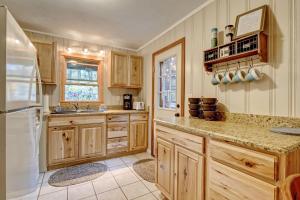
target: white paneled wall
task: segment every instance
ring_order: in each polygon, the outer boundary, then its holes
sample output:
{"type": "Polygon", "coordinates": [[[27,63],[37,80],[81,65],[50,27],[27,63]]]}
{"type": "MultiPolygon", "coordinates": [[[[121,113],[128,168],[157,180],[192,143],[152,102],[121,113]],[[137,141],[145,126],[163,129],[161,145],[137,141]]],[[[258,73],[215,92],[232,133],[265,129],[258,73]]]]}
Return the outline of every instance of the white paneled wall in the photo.
{"type": "MultiPolygon", "coordinates": [[[[79,51],[84,48],[88,48],[90,52],[100,52],[100,50],[104,50],[108,56],[108,51],[112,50],[119,51],[124,51],[122,50],[100,45],[92,44],[76,41],[58,37],[55,37],[43,34],[30,32],[26,31],[26,33],[32,41],[49,43],[53,42],[57,42],[57,48],[55,66],[56,70],[57,86],[45,86],[43,94],[47,94],[50,96],[50,100],[49,105],[54,106],[58,105],[60,97],[60,74],[61,76],[60,67],[60,60],[59,51],[66,51],[70,47],[79,51]]],[[[104,60],[103,80],[104,86],[104,103],[108,105],[123,105],[123,94],[128,93],[134,94],[132,96],[138,97],[140,96],[139,91],[130,89],[118,89],[116,88],[108,89],[107,76],[106,77],[107,71],[107,57],[105,57],[104,60]]],[[[125,51],[129,53],[135,53],[133,52],[125,51]]]]}
{"type": "Polygon", "coordinates": [[[297,0],[215,0],[199,11],[142,49],[139,53],[144,56],[145,76],[145,88],[143,92],[146,100],[147,105],[151,105],[151,83],[152,53],[173,42],[183,37],[186,37],[186,103],[185,107],[187,111],[187,98],[204,96],[209,97],[217,97],[220,101],[231,112],[269,115],[284,116],[293,116],[300,117],[300,68],[299,64],[300,54],[299,48],[300,43],[299,39],[300,33],[300,2],[297,0]],[[257,67],[265,73],[264,79],[258,82],[217,86],[212,86],[210,82],[211,76],[206,73],[203,68],[203,50],[210,47],[210,28],[217,27],[221,32],[227,24],[234,24],[237,15],[246,11],[260,6],[268,3],[269,9],[266,20],[266,30],[269,35],[268,45],[269,45],[269,63],[257,67]]]}

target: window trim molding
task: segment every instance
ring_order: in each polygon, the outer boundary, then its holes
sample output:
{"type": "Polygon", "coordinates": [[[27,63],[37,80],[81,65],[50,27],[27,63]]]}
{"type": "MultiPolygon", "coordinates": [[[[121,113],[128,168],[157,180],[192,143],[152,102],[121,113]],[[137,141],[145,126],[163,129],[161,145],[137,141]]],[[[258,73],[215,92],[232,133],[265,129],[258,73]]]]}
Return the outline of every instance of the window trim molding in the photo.
{"type": "Polygon", "coordinates": [[[60,103],[63,104],[71,104],[75,103],[94,104],[99,105],[103,103],[104,103],[104,93],[103,70],[104,62],[102,58],[87,55],[75,54],[68,54],[61,52],[61,57],[60,55],[61,60],[60,65],[60,78],[61,82],[60,85],[60,103]],[[98,66],[98,72],[97,70],[98,76],[98,96],[101,98],[97,100],[99,101],[65,101],[64,96],[65,98],[65,94],[66,76],[67,64],[66,59],[73,59],[85,61],[94,62],[96,66],[97,64],[98,66]]]}

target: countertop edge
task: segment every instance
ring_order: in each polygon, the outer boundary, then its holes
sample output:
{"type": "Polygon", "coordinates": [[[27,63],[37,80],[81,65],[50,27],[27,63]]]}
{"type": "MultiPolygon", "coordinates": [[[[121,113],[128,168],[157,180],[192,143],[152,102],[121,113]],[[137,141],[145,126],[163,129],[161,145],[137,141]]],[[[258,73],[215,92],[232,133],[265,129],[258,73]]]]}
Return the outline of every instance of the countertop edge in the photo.
{"type": "Polygon", "coordinates": [[[241,145],[251,148],[259,149],[265,151],[272,153],[281,154],[287,154],[291,152],[300,148],[300,146],[298,145],[292,145],[289,149],[283,148],[275,148],[271,149],[263,145],[254,143],[240,139],[241,138],[231,137],[229,136],[224,134],[206,130],[204,130],[200,128],[193,128],[185,126],[183,126],[170,122],[159,119],[155,119],[154,121],[159,125],[161,125],[181,131],[183,131],[187,132],[196,136],[209,137],[213,139],[223,140],[227,141],[241,145]]]}

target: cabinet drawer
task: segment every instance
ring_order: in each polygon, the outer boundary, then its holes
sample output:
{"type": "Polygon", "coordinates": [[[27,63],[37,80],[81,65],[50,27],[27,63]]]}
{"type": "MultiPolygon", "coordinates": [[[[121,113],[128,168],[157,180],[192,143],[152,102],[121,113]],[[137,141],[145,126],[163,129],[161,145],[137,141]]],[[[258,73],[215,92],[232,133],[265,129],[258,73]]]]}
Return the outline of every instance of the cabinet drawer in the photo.
{"type": "Polygon", "coordinates": [[[108,154],[120,152],[124,152],[128,151],[128,137],[121,137],[123,138],[119,138],[107,139],[107,152],[108,154]]]}
{"type": "Polygon", "coordinates": [[[105,116],[80,116],[76,117],[72,116],[74,117],[49,117],[48,125],[49,127],[58,126],[68,126],[73,125],[90,124],[94,124],[105,123],[105,116]]]}
{"type": "Polygon", "coordinates": [[[107,138],[116,138],[121,137],[128,136],[128,123],[126,122],[124,123],[108,123],[107,126],[107,138]]]}
{"type": "Polygon", "coordinates": [[[210,148],[211,157],[219,161],[227,163],[234,166],[242,169],[246,171],[260,176],[269,179],[273,180],[277,180],[277,157],[275,156],[258,152],[244,148],[216,141],[210,141],[209,150],[210,148]]]}
{"type": "Polygon", "coordinates": [[[163,139],[173,143],[177,145],[181,146],[194,152],[202,154],[204,151],[203,146],[204,148],[204,138],[199,136],[196,136],[180,131],[161,126],[157,126],[156,131],[157,136],[163,139]]]}
{"type": "Polygon", "coordinates": [[[141,121],[148,120],[148,114],[146,113],[142,114],[131,114],[130,117],[130,121],[141,121]]]}
{"type": "Polygon", "coordinates": [[[107,115],[107,122],[128,122],[129,120],[129,115],[127,114],[123,114],[121,115],[107,115]]]}
{"type": "Polygon", "coordinates": [[[275,200],[277,197],[277,190],[276,186],[274,186],[238,171],[221,164],[211,160],[210,165],[209,172],[209,200],[216,199],[222,199],[239,200],[243,199],[252,200],[264,199],[262,200],[275,200]]]}

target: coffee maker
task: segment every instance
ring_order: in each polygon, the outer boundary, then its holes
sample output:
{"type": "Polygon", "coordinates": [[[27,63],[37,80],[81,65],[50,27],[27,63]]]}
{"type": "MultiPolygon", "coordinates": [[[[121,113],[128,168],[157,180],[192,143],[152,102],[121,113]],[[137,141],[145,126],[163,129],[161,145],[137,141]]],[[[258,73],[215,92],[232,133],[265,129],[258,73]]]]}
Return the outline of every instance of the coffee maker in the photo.
{"type": "Polygon", "coordinates": [[[124,94],[123,97],[123,109],[125,110],[129,110],[133,109],[132,96],[132,94],[124,94]]]}

